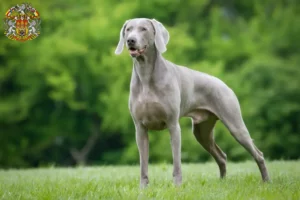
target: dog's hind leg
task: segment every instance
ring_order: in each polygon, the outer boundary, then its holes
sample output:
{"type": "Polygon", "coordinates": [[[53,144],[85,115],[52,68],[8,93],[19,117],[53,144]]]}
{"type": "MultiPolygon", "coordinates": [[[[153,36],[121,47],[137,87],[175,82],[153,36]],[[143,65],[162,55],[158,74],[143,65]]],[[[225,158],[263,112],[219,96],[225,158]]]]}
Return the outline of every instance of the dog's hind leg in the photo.
{"type": "Polygon", "coordinates": [[[259,168],[263,181],[269,181],[269,177],[264,158],[263,154],[255,145],[249,133],[247,128],[244,123],[241,119],[239,124],[233,123],[225,119],[223,122],[225,125],[230,131],[230,132],[237,141],[250,153],[255,160],[259,168]]]}
{"type": "Polygon", "coordinates": [[[237,98],[233,95],[231,95],[231,98],[221,101],[217,104],[218,110],[218,116],[219,118],[229,130],[233,137],[250,153],[255,160],[259,168],[263,181],[268,181],[269,179],[268,171],[267,170],[264,159],[263,154],[255,145],[243,120],[240,107],[237,98]]]}
{"type": "Polygon", "coordinates": [[[205,150],[211,154],[217,163],[219,167],[220,173],[220,177],[223,178],[226,176],[226,163],[227,157],[226,155],[215,142],[213,132],[214,127],[216,123],[217,118],[213,117],[209,117],[206,121],[196,124],[193,125],[193,132],[198,142],[202,145],[205,150]]]}

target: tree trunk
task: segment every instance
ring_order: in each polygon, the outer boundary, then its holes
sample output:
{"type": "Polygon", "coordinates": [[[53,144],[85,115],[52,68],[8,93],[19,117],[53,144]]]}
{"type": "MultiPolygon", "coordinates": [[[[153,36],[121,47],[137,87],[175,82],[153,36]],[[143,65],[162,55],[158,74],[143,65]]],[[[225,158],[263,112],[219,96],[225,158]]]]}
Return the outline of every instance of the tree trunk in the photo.
{"type": "Polygon", "coordinates": [[[86,165],[88,157],[89,154],[93,147],[95,146],[96,142],[100,135],[99,127],[100,123],[99,117],[95,114],[93,118],[91,131],[90,131],[91,133],[86,143],[83,147],[83,148],[79,150],[74,148],[71,148],[70,151],[71,154],[76,163],[76,165],[80,165],[82,166],[86,165]]]}

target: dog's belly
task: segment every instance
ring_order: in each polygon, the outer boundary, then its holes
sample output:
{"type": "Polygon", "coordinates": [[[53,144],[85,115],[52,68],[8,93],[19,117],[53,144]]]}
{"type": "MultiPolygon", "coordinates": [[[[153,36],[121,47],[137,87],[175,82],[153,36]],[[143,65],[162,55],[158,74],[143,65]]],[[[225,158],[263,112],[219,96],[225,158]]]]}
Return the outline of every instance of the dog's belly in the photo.
{"type": "Polygon", "coordinates": [[[134,114],[136,119],[141,122],[144,126],[150,130],[162,130],[166,128],[166,119],[167,119],[165,110],[161,104],[157,102],[138,102],[135,107],[134,110],[134,114]]]}
{"type": "Polygon", "coordinates": [[[193,124],[198,124],[204,121],[205,121],[210,117],[214,116],[215,115],[207,110],[203,109],[195,109],[193,110],[183,116],[188,117],[189,117],[193,119],[193,124]]]}

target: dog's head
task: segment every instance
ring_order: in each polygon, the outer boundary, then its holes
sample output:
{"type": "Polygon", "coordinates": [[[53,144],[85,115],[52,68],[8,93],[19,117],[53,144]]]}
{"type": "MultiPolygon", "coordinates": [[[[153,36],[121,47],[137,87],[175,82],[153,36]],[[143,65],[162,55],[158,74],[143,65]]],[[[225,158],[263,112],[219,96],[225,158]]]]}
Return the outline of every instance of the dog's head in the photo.
{"type": "Polygon", "coordinates": [[[165,27],[159,22],[154,19],[138,18],[135,19],[127,20],[121,29],[120,33],[120,37],[118,45],[115,51],[116,55],[122,53],[125,43],[129,52],[132,57],[137,57],[142,55],[146,53],[149,48],[154,46],[160,53],[164,53],[167,49],[166,46],[169,40],[169,34],[165,27]]]}

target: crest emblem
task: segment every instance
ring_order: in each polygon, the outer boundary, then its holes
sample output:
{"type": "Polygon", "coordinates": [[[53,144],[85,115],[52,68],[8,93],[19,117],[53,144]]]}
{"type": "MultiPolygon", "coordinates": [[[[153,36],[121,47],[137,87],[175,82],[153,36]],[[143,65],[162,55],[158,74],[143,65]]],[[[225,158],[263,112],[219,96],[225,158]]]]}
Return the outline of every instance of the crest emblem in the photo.
{"type": "Polygon", "coordinates": [[[17,5],[11,8],[6,12],[4,20],[4,27],[5,33],[4,31],[5,36],[12,40],[23,41],[32,40],[39,36],[40,32],[40,22],[41,24],[40,16],[39,12],[29,4],[27,3],[22,3],[21,5],[17,5]]]}

